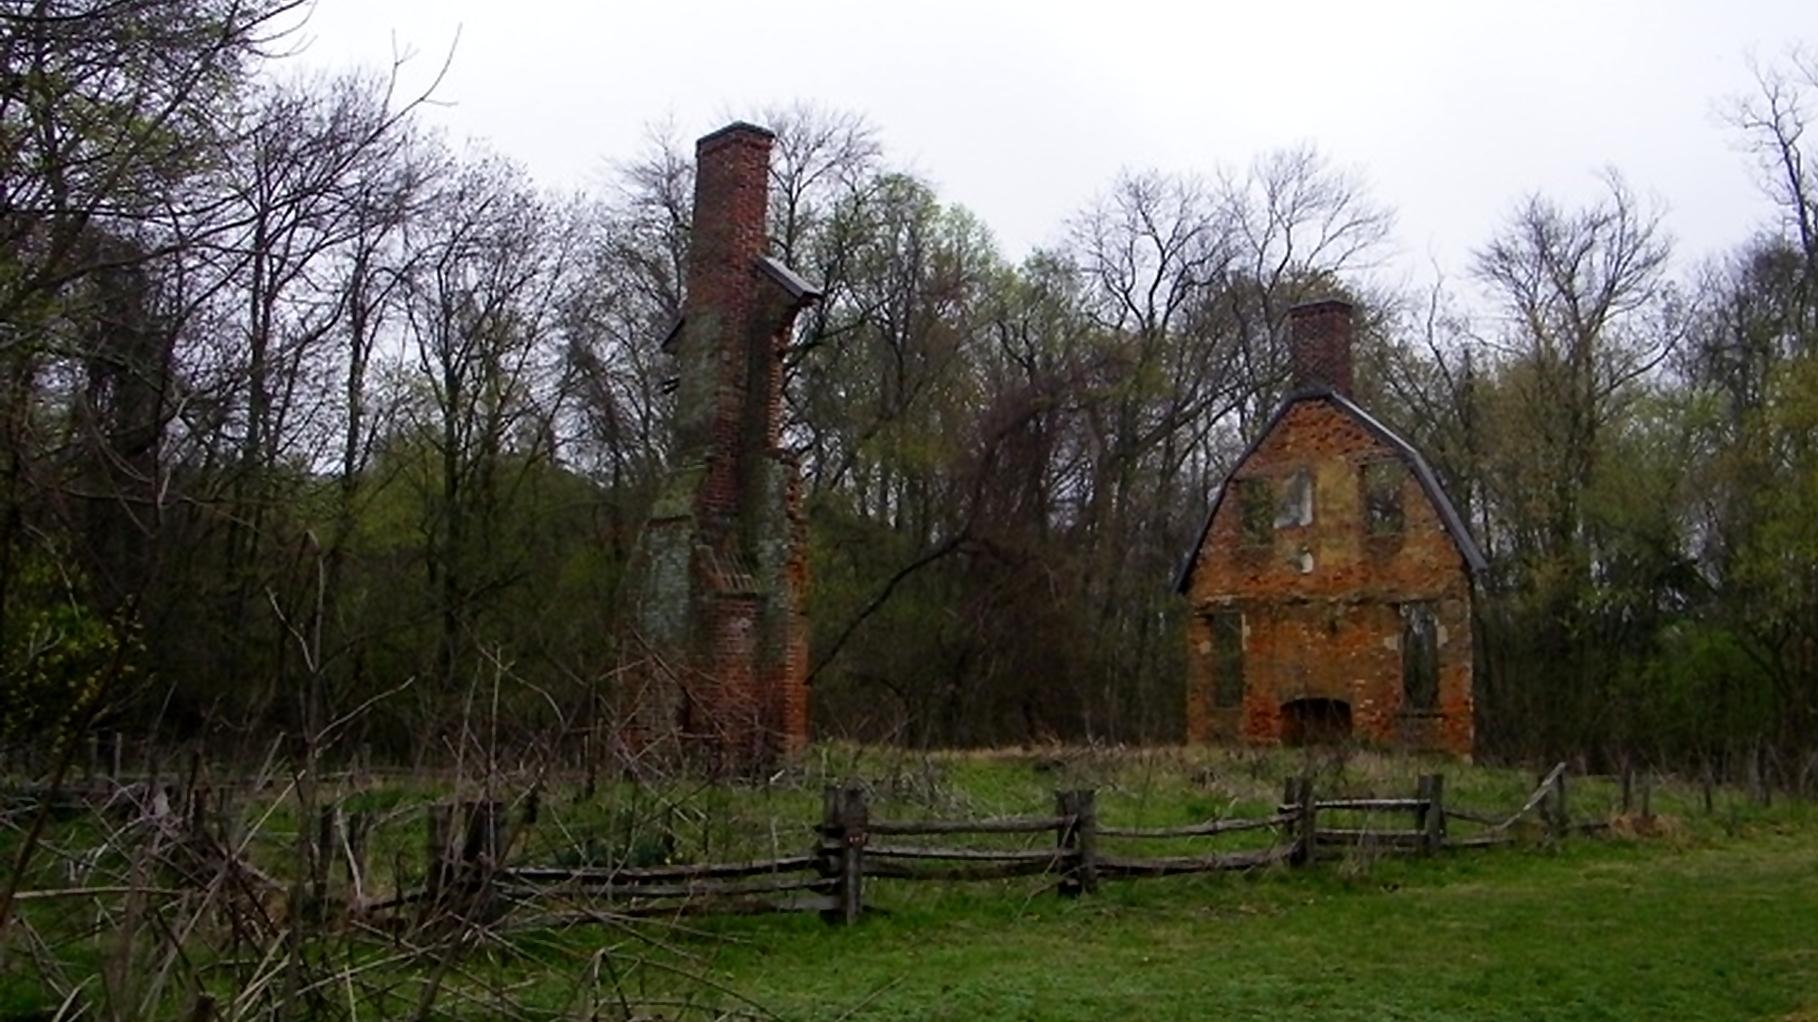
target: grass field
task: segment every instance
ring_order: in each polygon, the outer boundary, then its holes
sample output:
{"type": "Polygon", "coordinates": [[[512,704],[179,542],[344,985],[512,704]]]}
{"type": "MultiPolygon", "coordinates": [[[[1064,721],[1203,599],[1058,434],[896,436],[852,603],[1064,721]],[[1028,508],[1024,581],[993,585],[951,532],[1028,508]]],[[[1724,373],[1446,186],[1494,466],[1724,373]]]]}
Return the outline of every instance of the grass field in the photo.
{"type": "Polygon", "coordinates": [[[1332,866],[1253,879],[1205,878],[1109,882],[1096,898],[1069,903],[1050,896],[908,900],[851,932],[835,932],[803,920],[751,922],[717,929],[734,942],[716,954],[711,975],[784,1018],[969,1019],[1711,1019],[1818,1018],[1818,828],[1791,825],[1691,847],[1611,841],[1580,841],[1558,853],[1515,850],[1450,855],[1437,862],[1398,860],[1355,872],[1332,866]]]}
{"type": "MultiPolygon", "coordinates": [[[[1415,859],[1355,856],[1303,870],[1104,882],[1096,895],[1066,901],[1042,878],[964,885],[868,882],[869,915],[854,929],[831,928],[810,916],[705,917],[670,923],[541,926],[522,918],[463,948],[445,983],[459,990],[428,1017],[890,1019],[1178,1019],[1291,1017],[1311,1019],[1818,1019],[1818,811],[1795,801],[1762,808],[1738,792],[1718,790],[1707,812],[1701,791],[1669,784],[1653,794],[1662,819],[1651,836],[1615,835],[1415,859]]],[[[1523,801],[1533,774],[1370,754],[1335,757],[1211,750],[1065,750],[924,756],[828,747],[792,775],[755,788],[680,782],[661,790],[614,787],[587,801],[555,785],[525,858],[547,861],[592,841],[623,843],[626,820],[666,820],[666,855],[683,861],[797,850],[806,845],[821,784],[857,778],[871,790],[875,818],[1047,812],[1057,787],[1097,787],[1102,821],[1151,825],[1266,812],[1289,774],[1316,774],[1322,795],[1409,793],[1419,772],[1445,770],[1449,804],[1507,810],[1523,801]]],[[[416,842],[412,813],[448,784],[354,781],[337,793],[400,821],[377,855],[408,881],[416,842]]],[[[415,991],[437,957],[397,955],[398,940],[324,937],[316,961],[343,959],[369,984],[415,991]]],[[[0,983],[0,1018],[45,1018],[51,997],[13,948],[0,983]]],[[[1608,779],[1573,778],[1573,815],[1608,818],[1619,797],[1608,779]]],[[[100,966],[110,934],[100,932],[59,943],[70,976],[100,966]]],[[[279,800],[258,834],[274,868],[295,832],[279,800]]],[[[407,1017],[417,998],[401,994],[358,1017],[407,1017]]],[[[57,836],[63,860],[85,839],[75,827],[57,836]]],[[[39,933],[56,934],[64,922],[34,907],[39,933]]]]}

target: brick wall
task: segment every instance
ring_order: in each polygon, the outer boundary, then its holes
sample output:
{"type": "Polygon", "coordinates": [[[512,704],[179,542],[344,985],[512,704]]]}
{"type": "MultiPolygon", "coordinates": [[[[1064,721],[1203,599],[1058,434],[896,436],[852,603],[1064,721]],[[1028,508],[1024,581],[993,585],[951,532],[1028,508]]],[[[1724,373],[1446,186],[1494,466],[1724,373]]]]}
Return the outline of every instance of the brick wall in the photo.
{"type": "Polygon", "coordinates": [[[1354,735],[1380,744],[1406,744],[1469,756],[1473,741],[1471,591],[1465,563],[1437,512],[1411,471],[1401,480],[1402,527],[1391,535],[1371,535],[1364,515],[1363,465],[1398,458],[1395,451],[1328,399],[1297,400],[1236,473],[1200,548],[1188,595],[1188,734],[1193,741],[1232,737],[1263,744],[1281,741],[1283,706],[1299,698],[1336,698],[1350,706],[1354,735]],[[1264,544],[1246,542],[1235,480],[1264,477],[1279,485],[1302,470],[1313,477],[1312,522],[1271,528],[1264,544]],[[1403,706],[1401,603],[1432,602],[1438,624],[1438,700],[1433,711],[1414,713],[1403,706]],[[1242,657],[1245,684],[1241,706],[1214,706],[1216,671],[1209,614],[1222,609],[1243,614],[1242,657]]]}

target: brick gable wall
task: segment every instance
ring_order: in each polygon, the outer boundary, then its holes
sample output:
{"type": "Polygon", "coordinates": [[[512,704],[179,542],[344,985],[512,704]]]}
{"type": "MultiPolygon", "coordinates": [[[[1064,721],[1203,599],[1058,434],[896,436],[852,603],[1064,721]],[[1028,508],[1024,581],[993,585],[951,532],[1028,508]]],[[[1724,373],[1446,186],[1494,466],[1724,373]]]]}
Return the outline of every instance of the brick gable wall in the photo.
{"type": "Polygon", "coordinates": [[[1199,550],[1189,586],[1187,727],[1190,740],[1240,739],[1261,744],[1281,743],[1289,727],[1283,709],[1299,699],[1337,700],[1350,709],[1352,734],[1364,741],[1470,755],[1473,743],[1471,585],[1464,559],[1430,499],[1410,471],[1401,480],[1402,526],[1390,535],[1372,535],[1366,523],[1363,468],[1368,463],[1400,460],[1397,452],[1331,401],[1312,396],[1295,402],[1235,472],[1199,550]],[[1412,712],[1403,702],[1402,605],[1430,603],[1437,620],[1438,697],[1433,711],[1412,712]],[[1312,521],[1270,527],[1264,543],[1245,536],[1241,480],[1268,479],[1277,495],[1288,478],[1303,471],[1312,476],[1312,521]],[[1242,701],[1237,706],[1216,706],[1219,660],[1214,654],[1212,615],[1221,611],[1242,614],[1242,701]]]}

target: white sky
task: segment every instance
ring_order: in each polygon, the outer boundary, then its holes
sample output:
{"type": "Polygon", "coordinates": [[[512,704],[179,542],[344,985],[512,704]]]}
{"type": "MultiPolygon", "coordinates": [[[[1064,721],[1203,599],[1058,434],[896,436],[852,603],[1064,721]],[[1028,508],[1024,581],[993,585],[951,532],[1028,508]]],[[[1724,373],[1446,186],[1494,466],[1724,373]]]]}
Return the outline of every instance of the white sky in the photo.
{"type": "Polygon", "coordinates": [[[1818,6],[1807,0],[1504,2],[1123,2],[1006,4],[923,0],[753,3],[622,0],[317,0],[301,62],[328,67],[388,62],[395,46],[416,51],[406,82],[427,80],[459,33],[453,66],[438,95],[447,105],[430,113],[456,137],[480,137],[554,187],[599,185],[608,162],[637,154],[650,123],[671,118],[688,139],[765,105],[803,100],[864,113],[879,129],[889,157],[931,179],[944,199],[966,205],[990,226],[1010,259],[1060,237],[1063,223],[1124,168],[1212,172],[1270,149],[1309,140],[1336,162],[1362,172],[1374,196],[1398,212],[1396,270],[1424,278],[1433,261],[1454,277],[1521,196],[1538,190],[1572,202],[1596,193],[1599,168],[1616,166],[1638,193],[1664,202],[1682,266],[1741,242],[1772,213],[1719,110],[1752,86],[1747,57],[1776,60],[1794,43],[1818,44],[1818,6]]]}

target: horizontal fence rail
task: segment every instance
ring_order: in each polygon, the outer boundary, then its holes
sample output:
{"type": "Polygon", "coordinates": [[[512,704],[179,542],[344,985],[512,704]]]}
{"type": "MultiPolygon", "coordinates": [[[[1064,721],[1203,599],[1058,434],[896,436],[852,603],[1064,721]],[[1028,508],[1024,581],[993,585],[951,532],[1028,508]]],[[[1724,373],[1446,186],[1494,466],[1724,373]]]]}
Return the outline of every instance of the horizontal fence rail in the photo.
{"type": "Polygon", "coordinates": [[[1247,871],[1287,862],[1294,850],[1287,846],[1276,846],[1265,849],[1198,856],[1139,858],[1100,856],[1097,863],[1100,874],[1130,877],[1160,876],[1221,871],[1247,871]]]}
{"type": "Polygon", "coordinates": [[[1101,827],[1098,832],[1101,836],[1138,838],[1163,838],[1213,836],[1221,834],[1278,827],[1297,819],[1297,811],[1291,808],[1271,816],[1252,819],[1237,818],[1208,821],[1203,823],[1166,827],[1101,827]]]}
{"type": "MultiPolygon", "coordinates": [[[[1412,798],[1359,795],[1318,799],[1310,778],[1289,778],[1274,813],[1161,826],[1101,824],[1094,789],[1057,791],[1052,814],[963,819],[871,820],[867,792],[858,786],[827,787],[813,845],[805,853],[728,862],[645,865],[513,863],[512,852],[537,819],[537,791],[511,805],[495,800],[434,804],[423,811],[426,867],[421,886],[380,900],[367,882],[366,858],[375,822],[372,812],[326,806],[300,837],[311,846],[312,874],[303,881],[301,910],[318,919],[333,910],[357,918],[407,910],[423,913],[495,911],[504,906],[547,903],[572,909],[576,919],[598,912],[634,916],[814,910],[830,923],[853,924],[863,915],[867,880],[965,882],[1047,876],[1064,898],[1092,893],[1103,878],[1139,878],[1305,866],[1322,858],[1368,854],[1422,854],[1514,844],[1516,826],[1526,820],[1554,841],[1607,828],[1608,820],[1571,820],[1564,763],[1547,770],[1520,806],[1508,814],[1450,805],[1442,774],[1423,775],[1412,798]],[[1181,854],[1150,854],[1158,844],[1260,832],[1271,836],[1267,845],[1219,851],[1190,846],[1181,854]],[[1024,847],[957,846],[941,839],[955,837],[1027,837],[1024,847]],[[1470,823],[1476,830],[1454,836],[1451,823],[1470,823]],[[1369,825],[1386,814],[1401,819],[1369,825]]],[[[285,886],[207,836],[224,828],[210,821],[207,795],[174,803],[159,784],[114,784],[106,802],[169,831],[175,840],[195,848],[198,876],[225,862],[260,890],[283,891],[285,886]]],[[[25,892],[21,898],[68,896],[78,891],[25,892]]],[[[97,761],[108,765],[116,757],[96,753],[97,761]]]]}
{"type": "Polygon", "coordinates": [[[935,821],[901,821],[877,822],[870,825],[870,833],[886,835],[990,834],[1035,833],[1061,830],[1071,822],[1070,817],[1015,817],[973,820],[935,821]]]}
{"type": "Polygon", "coordinates": [[[580,885],[654,883],[700,879],[738,878],[811,869],[818,860],[812,856],[804,855],[763,860],[714,864],[685,864],[656,867],[516,867],[499,870],[500,879],[543,884],[567,883],[580,885]]]}
{"type": "Polygon", "coordinates": [[[1062,851],[1005,851],[931,847],[871,846],[866,849],[867,858],[919,860],[954,860],[968,862],[1017,863],[1028,862],[1046,863],[1071,857],[1062,851]]]}
{"type": "MultiPolygon", "coordinates": [[[[673,898],[698,899],[717,897],[740,897],[796,891],[831,891],[838,881],[833,878],[797,878],[773,880],[703,881],[691,883],[659,884],[644,883],[599,885],[593,892],[604,894],[607,898],[644,899],[673,898]]],[[[507,896],[534,897],[547,894],[547,888],[532,886],[513,886],[502,884],[496,889],[507,896]]]]}

